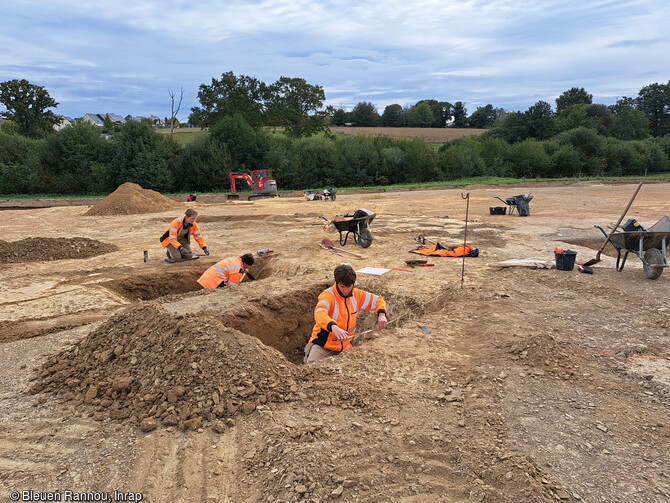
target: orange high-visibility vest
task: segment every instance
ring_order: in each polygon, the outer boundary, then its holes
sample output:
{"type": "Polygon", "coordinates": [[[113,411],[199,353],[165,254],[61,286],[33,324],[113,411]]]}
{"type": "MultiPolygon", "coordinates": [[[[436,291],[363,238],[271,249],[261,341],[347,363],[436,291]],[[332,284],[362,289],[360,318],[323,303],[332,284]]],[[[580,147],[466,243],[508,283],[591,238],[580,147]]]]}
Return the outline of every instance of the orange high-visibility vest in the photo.
{"type": "Polygon", "coordinates": [[[175,219],[171,222],[170,226],[160,238],[161,243],[164,248],[171,244],[177,249],[181,246],[178,240],[177,241],[179,235],[182,230],[188,230],[187,238],[189,242],[192,235],[200,247],[200,248],[204,248],[206,245],[198,226],[196,222],[192,224],[184,224],[184,217],[175,219]]]}
{"type": "Polygon", "coordinates": [[[196,281],[205,288],[217,288],[220,286],[235,286],[240,283],[244,275],[244,268],[241,258],[237,257],[233,257],[222,260],[211,267],[196,281]]]}
{"type": "Polygon", "coordinates": [[[386,313],[386,305],[382,296],[373,294],[359,289],[354,288],[350,296],[342,298],[335,284],[320,294],[314,311],[315,323],[309,342],[319,345],[329,350],[338,351],[349,349],[351,345],[351,341],[355,333],[358,311],[374,311],[378,317],[381,312],[386,313]],[[350,336],[345,341],[337,341],[331,331],[334,324],[348,332],[350,336]]]}
{"type": "Polygon", "coordinates": [[[430,247],[420,247],[415,250],[412,250],[411,253],[415,253],[427,256],[440,256],[444,257],[447,256],[454,257],[469,256],[473,249],[474,248],[466,244],[451,248],[444,248],[438,243],[430,247]]]}

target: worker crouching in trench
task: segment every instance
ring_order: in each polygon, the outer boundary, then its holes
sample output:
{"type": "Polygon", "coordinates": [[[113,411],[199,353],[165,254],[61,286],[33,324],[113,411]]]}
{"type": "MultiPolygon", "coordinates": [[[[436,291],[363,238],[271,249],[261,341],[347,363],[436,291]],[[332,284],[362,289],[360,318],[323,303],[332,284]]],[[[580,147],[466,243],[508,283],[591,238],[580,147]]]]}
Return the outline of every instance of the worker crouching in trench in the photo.
{"type": "Polygon", "coordinates": [[[222,288],[226,286],[235,286],[239,285],[248,270],[254,263],[254,258],[251,253],[247,253],[239,257],[232,257],[224,259],[215,264],[205,271],[197,281],[203,288],[222,288]]]}
{"type": "Polygon", "coordinates": [[[195,209],[187,209],[183,218],[177,218],[172,221],[169,227],[161,237],[160,241],[162,245],[166,249],[169,261],[175,262],[183,260],[187,260],[198,257],[192,251],[190,245],[190,237],[192,236],[206,255],[210,254],[200,230],[196,222],[198,213],[195,209]]]}
{"type": "Polygon", "coordinates": [[[352,347],[351,342],[355,334],[358,311],[374,311],[377,316],[378,329],[382,330],[387,327],[386,308],[386,303],[381,295],[377,295],[355,288],[356,274],[352,267],[348,265],[338,265],[334,271],[335,284],[321,293],[314,311],[315,324],[309,341],[304,350],[304,363],[310,364],[329,356],[333,356],[352,347]]]}

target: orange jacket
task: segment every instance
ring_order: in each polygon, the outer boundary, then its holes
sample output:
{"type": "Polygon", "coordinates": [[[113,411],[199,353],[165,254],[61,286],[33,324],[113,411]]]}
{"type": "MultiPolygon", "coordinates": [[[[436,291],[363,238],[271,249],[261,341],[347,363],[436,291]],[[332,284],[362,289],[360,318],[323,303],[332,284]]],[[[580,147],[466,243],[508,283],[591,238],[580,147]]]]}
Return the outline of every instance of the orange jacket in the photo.
{"type": "Polygon", "coordinates": [[[226,286],[235,286],[240,283],[244,275],[244,267],[241,258],[237,257],[233,257],[222,260],[211,267],[196,281],[205,288],[216,288],[226,286]]]}
{"type": "Polygon", "coordinates": [[[448,256],[453,257],[470,256],[470,255],[474,248],[469,245],[461,245],[457,247],[447,248],[443,247],[438,243],[430,247],[423,246],[409,252],[429,256],[441,256],[443,257],[448,256]]]}
{"type": "Polygon", "coordinates": [[[351,341],[355,333],[356,324],[358,312],[362,310],[369,311],[374,311],[377,316],[381,313],[386,313],[386,305],[382,296],[373,294],[359,289],[354,288],[348,297],[341,297],[335,284],[320,294],[314,311],[315,323],[311,337],[309,341],[321,346],[328,350],[339,351],[351,348],[351,341]],[[345,341],[337,341],[331,331],[334,324],[345,330],[351,335],[345,341]]]}
{"type": "Polygon", "coordinates": [[[177,239],[182,230],[188,230],[187,239],[190,243],[190,238],[192,235],[200,247],[200,248],[204,248],[206,245],[198,226],[196,222],[192,224],[184,224],[184,217],[175,219],[171,222],[170,226],[160,238],[161,243],[164,248],[171,244],[177,249],[181,246],[177,239]]]}

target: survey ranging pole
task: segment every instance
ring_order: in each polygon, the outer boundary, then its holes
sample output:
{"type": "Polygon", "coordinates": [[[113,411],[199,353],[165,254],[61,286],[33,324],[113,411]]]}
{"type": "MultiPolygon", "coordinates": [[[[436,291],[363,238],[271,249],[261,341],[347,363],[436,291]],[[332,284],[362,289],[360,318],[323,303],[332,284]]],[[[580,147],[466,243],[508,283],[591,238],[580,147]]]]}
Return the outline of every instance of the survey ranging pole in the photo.
{"type": "Polygon", "coordinates": [[[464,285],[464,279],[465,261],[466,253],[465,253],[467,241],[467,229],[468,225],[469,205],[469,192],[465,195],[461,194],[462,199],[466,199],[466,211],[465,224],[463,250],[464,251],[462,259],[461,287],[462,289],[464,285]]]}

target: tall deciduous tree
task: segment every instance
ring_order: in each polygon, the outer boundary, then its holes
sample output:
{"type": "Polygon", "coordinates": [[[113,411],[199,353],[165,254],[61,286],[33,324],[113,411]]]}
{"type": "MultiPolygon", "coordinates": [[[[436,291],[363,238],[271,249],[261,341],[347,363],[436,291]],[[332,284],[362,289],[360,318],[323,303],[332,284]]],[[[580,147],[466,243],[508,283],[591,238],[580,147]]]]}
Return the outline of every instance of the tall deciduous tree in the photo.
{"type": "Polygon", "coordinates": [[[454,121],[451,127],[459,128],[463,128],[467,127],[467,110],[464,103],[458,100],[454,105],[453,110],[453,115],[454,121]]]}
{"type": "Polygon", "coordinates": [[[637,103],[636,99],[625,96],[617,100],[617,102],[609,107],[614,114],[617,115],[621,112],[628,108],[637,108],[637,103]]]}
{"type": "Polygon", "coordinates": [[[411,115],[411,123],[412,127],[425,127],[423,128],[431,127],[434,121],[434,117],[431,109],[428,103],[422,102],[417,105],[414,108],[411,115]]]}
{"type": "Polygon", "coordinates": [[[58,117],[48,109],[57,107],[58,103],[52,98],[44,87],[35,85],[24,79],[19,80],[16,79],[0,83],[0,101],[6,108],[6,112],[0,112],[0,116],[13,121],[18,125],[19,133],[25,136],[36,138],[45,136],[54,132],[53,126],[59,121],[58,117]]]}
{"type": "Polygon", "coordinates": [[[487,104],[486,106],[478,108],[468,119],[469,126],[473,128],[488,128],[492,126],[497,118],[503,113],[502,109],[495,109],[492,104],[487,104]]]}
{"type": "Polygon", "coordinates": [[[406,125],[405,118],[402,108],[399,104],[393,104],[385,107],[384,111],[381,117],[381,125],[384,127],[402,127],[406,125]]]}
{"type": "Polygon", "coordinates": [[[242,75],[238,77],[232,72],[223,73],[219,80],[213,78],[211,85],[200,84],[198,97],[201,107],[193,107],[189,119],[189,123],[203,127],[210,127],[224,117],[241,114],[248,123],[254,127],[259,127],[263,125],[263,97],[265,90],[265,85],[256,78],[242,75]]]}
{"type": "Polygon", "coordinates": [[[355,126],[364,127],[373,127],[379,125],[380,118],[375,106],[370,102],[363,101],[358,103],[352,110],[352,121],[355,126]]]}
{"type": "Polygon", "coordinates": [[[137,183],[143,187],[159,191],[171,190],[174,186],[178,145],[171,139],[154,131],[148,124],[131,121],[123,125],[119,134],[115,135],[113,141],[114,154],[109,163],[109,172],[114,185],[118,185],[128,182],[137,183]]]}
{"type": "Polygon", "coordinates": [[[268,124],[283,126],[287,135],[296,138],[307,137],[322,131],[329,131],[328,123],[326,118],[327,112],[320,110],[326,98],[322,86],[308,84],[303,78],[297,78],[281,77],[278,81],[266,88],[265,95],[265,104],[268,124]]]}
{"type": "Polygon", "coordinates": [[[346,113],[343,108],[338,108],[340,109],[335,110],[333,114],[331,119],[331,123],[336,126],[343,126],[346,122],[346,113]]]}
{"type": "Polygon", "coordinates": [[[548,139],[555,134],[556,130],[555,128],[554,115],[550,104],[545,101],[538,101],[524,113],[524,117],[528,132],[528,137],[543,140],[548,139]]]}
{"type": "Polygon", "coordinates": [[[643,87],[639,92],[636,100],[638,109],[645,113],[650,123],[650,131],[653,136],[661,136],[670,133],[670,81],[666,84],[660,84],[656,83],[643,87]]]}
{"type": "Polygon", "coordinates": [[[592,95],[586,92],[584,88],[578,88],[574,87],[562,93],[556,100],[557,113],[558,113],[573,105],[585,104],[587,105],[592,104],[592,95]]]}
{"type": "Polygon", "coordinates": [[[429,106],[434,119],[429,127],[441,128],[446,127],[447,122],[450,120],[453,114],[453,105],[448,102],[442,102],[432,99],[428,100],[422,100],[417,102],[415,106],[425,103],[429,106]]]}

